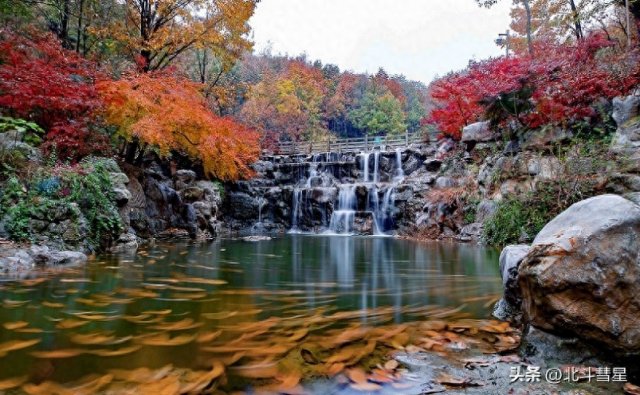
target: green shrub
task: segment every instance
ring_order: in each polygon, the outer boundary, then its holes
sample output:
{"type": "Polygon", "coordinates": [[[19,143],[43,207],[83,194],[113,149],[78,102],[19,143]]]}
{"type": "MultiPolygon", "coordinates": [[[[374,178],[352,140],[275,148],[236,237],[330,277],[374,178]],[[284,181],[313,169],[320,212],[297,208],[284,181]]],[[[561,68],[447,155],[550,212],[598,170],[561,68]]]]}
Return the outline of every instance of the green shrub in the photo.
{"type": "Polygon", "coordinates": [[[109,241],[121,231],[122,225],[114,200],[109,170],[112,165],[111,161],[102,159],[88,159],[76,165],[72,166],[63,165],[45,166],[29,179],[20,181],[14,176],[7,181],[0,197],[0,215],[5,217],[6,229],[13,240],[32,240],[44,229],[37,229],[36,223],[56,222],[61,212],[67,218],[73,219],[76,226],[80,226],[79,222],[82,215],[86,219],[88,230],[86,237],[89,248],[96,248],[109,241]]]}
{"type": "Polygon", "coordinates": [[[539,201],[532,205],[533,196],[514,196],[501,201],[498,205],[496,211],[493,216],[484,223],[483,237],[486,242],[491,245],[502,246],[513,243],[530,241],[552,217],[546,210],[548,210],[547,205],[541,205],[539,201]]]}
{"type": "Polygon", "coordinates": [[[45,131],[35,123],[20,119],[8,117],[0,117],[0,133],[15,131],[22,133],[24,133],[23,140],[26,143],[32,145],[37,145],[41,143],[45,131]]]}
{"type": "Polygon", "coordinates": [[[546,224],[574,203],[606,192],[607,183],[613,173],[623,165],[624,160],[614,158],[603,141],[606,137],[597,136],[592,139],[580,139],[569,146],[559,147],[556,156],[559,160],[560,167],[556,178],[536,182],[534,191],[510,195],[499,202],[495,214],[484,223],[483,237],[486,243],[499,246],[514,243],[531,241],[546,224]]]}

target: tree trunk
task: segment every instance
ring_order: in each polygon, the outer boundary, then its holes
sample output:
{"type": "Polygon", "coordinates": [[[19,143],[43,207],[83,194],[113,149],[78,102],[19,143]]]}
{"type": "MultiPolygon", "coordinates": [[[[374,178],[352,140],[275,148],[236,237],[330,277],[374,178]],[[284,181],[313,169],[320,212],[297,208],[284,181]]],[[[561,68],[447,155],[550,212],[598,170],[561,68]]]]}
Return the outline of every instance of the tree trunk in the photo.
{"type": "Polygon", "coordinates": [[[72,48],[69,41],[69,21],[70,17],[69,16],[70,12],[69,7],[69,0],[63,0],[60,12],[61,12],[60,19],[60,26],[59,37],[61,41],[63,46],[68,49],[72,48]]]}
{"type": "Polygon", "coordinates": [[[534,52],[532,38],[532,14],[530,6],[530,0],[521,0],[524,6],[526,12],[527,20],[526,26],[527,32],[527,39],[528,49],[530,56],[534,57],[534,52]]]}
{"type": "Polygon", "coordinates": [[[579,13],[578,11],[574,0],[569,0],[570,8],[571,6],[572,15],[572,19],[574,26],[577,40],[581,40],[584,37],[579,13]]]}
{"type": "Polygon", "coordinates": [[[83,18],[84,10],[84,0],[79,0],[78,7],[78,21],[76,31],[76,43],[75,52],[80,53],[82,37],[83,36],[82,31],[83,18]]]}

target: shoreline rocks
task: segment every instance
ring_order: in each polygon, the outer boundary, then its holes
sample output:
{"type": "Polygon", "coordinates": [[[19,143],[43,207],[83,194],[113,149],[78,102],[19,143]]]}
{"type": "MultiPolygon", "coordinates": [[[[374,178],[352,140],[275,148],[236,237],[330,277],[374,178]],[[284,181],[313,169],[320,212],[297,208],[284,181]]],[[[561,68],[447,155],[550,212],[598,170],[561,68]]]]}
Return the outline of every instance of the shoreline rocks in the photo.
{"type": "Polygon", "coordinates": [[[522,313],[522,323],[537,330],[608,349],[618,356],[640,355],[640,205],[617,195],[606,194],[584,200],[573,205],[549,222],[538,234],[531,245],[508,246],[502,252],[500,259],[500,269],[505,289],[503,298],[496,306],[494,314],[502,319],[512,319],[522,313]]]}
{"type": "Polygon", "coordinates": [[[86,254],[78,251],[59,250],[42,245],[21,246],[15,243],[0,240],[0,275],[4,277],[13,278],[24,278],[29,276],[35,271],[47,268],[62,266],[72,266],[82,264],[86,262],[88,258],[86,254]]]}

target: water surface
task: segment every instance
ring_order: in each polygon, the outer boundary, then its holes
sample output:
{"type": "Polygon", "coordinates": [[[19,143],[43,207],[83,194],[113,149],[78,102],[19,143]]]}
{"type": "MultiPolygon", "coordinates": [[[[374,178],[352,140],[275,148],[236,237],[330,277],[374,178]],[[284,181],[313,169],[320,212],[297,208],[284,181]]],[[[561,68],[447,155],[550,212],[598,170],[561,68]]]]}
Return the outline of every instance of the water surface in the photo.
{"type": "Polygon", "coordinates": [[[167,364],[192,369],[202,368],[213,359],[235,357],[269,360],[268,345],[297,342],[296,325],[312,325],[302,336],[351,325],[373,326],[425,320],[444,310],[459,317],[484,318],[489,316],[492,302],[501,291],[497,262],[497,251],[477,246],[442,243],[419,243],[391,238],[292,236],[266,241],[221,240],[204,244],[163,244],[139,250],[135,255],[122,254],[99,257],[83,267],[70,269],[39,279],[1,283],[0,295],[3,305],[0,313],[0,380],[25,374],[31,382],[51,381],[68,382],[95,373],[102,374],[115,368],[160,367],[167,364]],[[250,348],[242,355],[223,347],[243,337],[266,346],[260,353],[250,348]]]}

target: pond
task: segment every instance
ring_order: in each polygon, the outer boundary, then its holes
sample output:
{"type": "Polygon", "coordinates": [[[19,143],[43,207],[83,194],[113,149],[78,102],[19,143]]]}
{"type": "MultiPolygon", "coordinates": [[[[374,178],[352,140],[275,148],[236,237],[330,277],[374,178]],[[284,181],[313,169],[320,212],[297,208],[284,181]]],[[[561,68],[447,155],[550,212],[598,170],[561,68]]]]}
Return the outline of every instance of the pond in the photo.
{"type": "MultiPolygon", "coordinates": [[[[369,330],[386,329],[434,319],[459,320],[488,318],[493,304],[502,291],[498,270],[498,251],[477,246],[448,243],[419,243],[387,237],[335,237],[293,235],[271,240],[253,242],[225,239],[207,243],[181,243],[161,244],[141,249],[134,255],[121,254],[98,257],[82,267],[71,268],[39,278],[0,284],[0,297],[4,306],[0,311],[0,380],[37,383],[50,382],[66,383],[109,375],[105,382],[115,380],[132,381],[131,372],[136,368],[158,369],[168,365],[191,373],[212,368],[212,361],[222,361],[229,376],[260,381],[275,375],[273,366],[297,362],[282,360],[294,350],[308,363],[317,366],[329,360],[328,369],[349,366],[347,360],[355,361],[343,347],[357,340],[373,355],[377,345],[403,341],[396,336],[381,337],[375,342],[369,330]],[[327,347],[336,337],[345,336],[345,341],[327,347]],[[340,349],[330,356],[326,352],[333,347],[340,349]]],[[[236,389],[251,385],[241,380],[230,380],[236,389]]],[[[358,361],[370,357],[360,352],[358,361]]]]}

